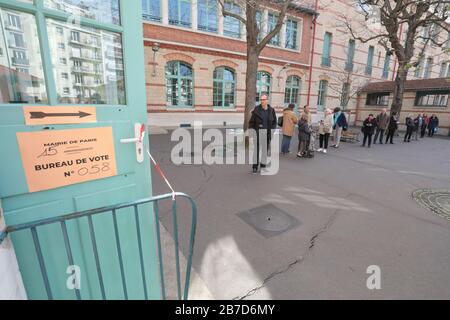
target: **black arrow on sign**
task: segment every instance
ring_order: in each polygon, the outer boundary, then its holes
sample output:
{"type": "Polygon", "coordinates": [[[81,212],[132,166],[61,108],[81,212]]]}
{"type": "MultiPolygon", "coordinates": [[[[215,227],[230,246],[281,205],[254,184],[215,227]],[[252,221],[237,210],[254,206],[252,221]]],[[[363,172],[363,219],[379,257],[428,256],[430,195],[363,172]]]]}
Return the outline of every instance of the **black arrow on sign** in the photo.
{"type": "Polygon", "coordinates": [[[48,117],[76,117],[83,118],[91,115],[91,114],[84,112],[80,111],[77,113],[55,113],[35,112],[31,112],[30,111],[31,119],[42,119],[48,117]]]}

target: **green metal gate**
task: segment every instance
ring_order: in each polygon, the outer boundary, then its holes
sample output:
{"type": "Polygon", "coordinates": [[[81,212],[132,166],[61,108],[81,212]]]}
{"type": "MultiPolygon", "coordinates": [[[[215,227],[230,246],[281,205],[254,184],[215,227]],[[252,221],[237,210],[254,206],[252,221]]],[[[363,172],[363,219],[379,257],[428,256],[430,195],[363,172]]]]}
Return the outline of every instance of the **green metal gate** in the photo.
{"type": "Polygon", "coordinates": [[[119,215],[125,215],[131,212],[134,219],[136,241],[133,245],[137,246],[139,253],[139,262],[141,272],[140,277],[142,281],[143,291],[142,299],[148,299],[147,288],[152,285],[148,280],[150,278],[145,267],[142,238],[142,234],[153,227],[141,223],[142,216],[153,214],[156,226],[157,249],[159,261],[159,272],[161,295],[163,299],[167,299],[164,271],[163,251],[161,239],[160,221],[160,201],[171,200],[171,209],[174,246],[176,278],[176,287],[177,299],[185,301],[188,297],[197,219],[197,209],[194,200],[189,196],[183,193],[170,193],[133,202],[107,207],[79,212],[57,217],[7,227],[5,231],[0,232],[0,244],[9,234],[13,240],[17,236],[25,237],[24,233],[28,233],[30,241],[27,245],[34,250],[34,254],[39,263],[40,277],[48,299],[59,299],[53,293],[66,286],[66,290],[73,290],[74,298],[79,300],[86,299],[110,299],[108,291],[104,284],[105,270],[120,269],[120,279],[122,286],[124,299],[128,299],[129,284],[127,284],[127,276],[124,266],[119,230],[117,220],[119,215]],[[81,278],[87,278],[91,283],[87,286],[81,283],[80,289],[76,287],[72,289],[67,288],[67,283],[50,281],[49,269],[51,262],[46,260],[42,252],[44,248],[41,239],[46,226],[57,226],[60,230],[60,240],[64,243],[66,260],[68,266],[84,265],[86,260],[94,260],[96,271],[86,275],[81,278]],[[102,215],[113,222],[112,237],[106,240],[114,244],[114,252],[109,252],[117,256],[118,266],[102,265],[99,255],[99,247],[98,238],[99,226],[95,227],[95,219],[102,215]],[[180,259],[179,231],[178,220],[178,209],[177,201],[181,198],[187,199],[191,207],[191,222],[188,249],[186,256],[186,269],[183,277],[180,259]],[[90,248],[84,247],[84,261],[77,261],[73,253],[73,243],[80,240],[78,235],[87,234],[89,238],[90,248]],[[76,235],[68,231],[68,224],[77,223],[81,231],[76,235]],[[92,291],[96,291],[101,294],[97,297],[92,291]],[[90,290],[83,290],[89,286],[90,290]],[[96,285],[97,291],[93,289],[96,285]]]}

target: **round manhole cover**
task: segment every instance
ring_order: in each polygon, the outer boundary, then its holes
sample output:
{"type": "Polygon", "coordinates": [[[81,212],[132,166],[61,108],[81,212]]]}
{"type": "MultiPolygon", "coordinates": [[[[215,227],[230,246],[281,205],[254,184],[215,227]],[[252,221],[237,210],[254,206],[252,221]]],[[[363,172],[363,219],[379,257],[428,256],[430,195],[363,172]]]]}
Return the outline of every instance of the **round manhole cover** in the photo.
{"type": "Polygon", "coordinates": [[[290,217],[281,215],[261,215],[256,217],[255,221],[259,228],[263,230],[276,232],[288,230],[292,222],[291,221],[290,217]]]}
{"type": "Polygon", "coordinates": [[[450,220],[450,190],[441,190],[425,189],[421,189],[413,192],[413,198],[417,202],[422,206],[430,210],[436,214],[449,220],[450,220]]]}

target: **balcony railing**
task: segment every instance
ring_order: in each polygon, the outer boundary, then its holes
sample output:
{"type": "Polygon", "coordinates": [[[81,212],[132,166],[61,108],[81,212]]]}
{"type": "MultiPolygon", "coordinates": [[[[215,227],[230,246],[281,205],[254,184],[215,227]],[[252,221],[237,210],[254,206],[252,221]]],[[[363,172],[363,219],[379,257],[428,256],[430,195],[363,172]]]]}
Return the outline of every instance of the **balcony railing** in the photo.
{"type": "Polygon", "coordinates": [[[30,65],[29,60],[29,59],[24,58],[12,57],[12,64],[17,65],[21,65],[28,66],[30,65]]]}

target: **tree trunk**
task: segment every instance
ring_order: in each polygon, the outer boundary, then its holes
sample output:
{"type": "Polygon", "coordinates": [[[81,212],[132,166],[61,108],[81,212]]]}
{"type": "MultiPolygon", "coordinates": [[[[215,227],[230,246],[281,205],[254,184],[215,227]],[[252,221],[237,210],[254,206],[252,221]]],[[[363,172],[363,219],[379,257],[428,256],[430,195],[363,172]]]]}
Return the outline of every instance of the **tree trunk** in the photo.
{"type": "Polygon", "coordinates": [[[408,71],[405,64],[400,64],[398,70],[395,81],[395,84],[393,100],[391,108],[391,114],[395,113],[394,112],[398,115],[400,115],[403,103],[404,94],[408,71]]]}
{"type": "MultiPolygon", "coordinates": [[[[256,85],[258,66],[258,54],[255,48],[248,46],[247,51],[247,57],[246,80],[246,86],[245,107],[244,122],[243,127],[245,132],[249,127],[249,122],[251,117],[251,113],[254,108],[255,104],[256,92],[256,85]]],[[[246,148],[248,148],[249,144],[248,136],[247,138],[246,136],[245,143],[246,148]]]]}

